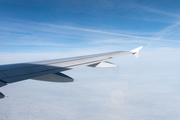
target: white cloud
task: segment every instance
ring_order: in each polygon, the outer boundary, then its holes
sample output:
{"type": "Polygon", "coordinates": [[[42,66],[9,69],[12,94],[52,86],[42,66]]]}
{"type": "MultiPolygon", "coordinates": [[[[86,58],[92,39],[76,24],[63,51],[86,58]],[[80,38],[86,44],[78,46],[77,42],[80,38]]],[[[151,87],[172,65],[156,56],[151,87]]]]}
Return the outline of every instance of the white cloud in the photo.
{"type": "Polygon", "coordinates": [[[168,16],[169,17],[179,18],[178,19],[180,18],[180,14],[170,13],[170,12],[157,9],[148,7],[149,6],[144,6],[139,4],[135,4],[136,6],[137,7],[148,12],[159,14],[168,16]]]}
{"type": "Polygon", "coordinates": [[[75,83],[54,83],[38,81],[28,80],[8,85],[0,89],[0,91],[9,97],[0,100],[1,111],[0,112],[0,118],[3,120],[10,120],[15,119],[19,120],[30,119],[36,120],[41,119],[46,120],[50,119],[54,120],[58,119],[75,120],[83,119],[90,120],[117,120],[121,119],[126,120],[133,119],[152,119],[157,120],[161,119],[165,120],[174,119],[178,119],[180,116],[179,112],[180,108],[179,103],[179,87],[180,83],[179,70],[179,62],[180,58],[178,54],[180,50],[172,48],[149,48],[140,50],[140,58],[136,58],[133,56],[125,56],[112,61],[120,66],[116,68],[101,69],[95,68],[81,68],[68,71],[65,73],[75,79],[75,83]]]}
{"type": "Polygon", "coordinates": [[[23,40],[25,41],[21,41],[9,42],[0,42],[0,45],[10,45],[17,46],[15,45],[20,46],[57,46],[55,47],[60,46],[68,46],[68,44],[62,44],[64,43],[60,44],[62,43],[50,42],[36,41],[37,42],[29,41],[23,40]]]}
{"type": "Polygon", "coordinates": [[[158,33],[157,31],[157,36],[158,34],[159,38],[164,38],[162,37],[166,35],[166,34],[170,35],[167,33],[171,33],[173,35],[174,29],[176,29],[177,26],[179,29],[180,23],[180,22],[177,22],[173,24],[169,26],[168,26],[160,31],[158,33]],[[172,31],[173,32],[171,32],[171,31],[172,31]]]}
{"type": "MultiPolygon", "coordinates": [[[[43,25],[55,27],[66,29],[81,31],[90,32],[104,34],[112,35],[117,36],[130,38],[139,39],[143,40],[141,39],[155,41],[161,40],[160,41],[175,42],[179,43],[180,41],[175,40],[163,39],[162,39],[158,37],[157,38],[155,37],[148,37],[138,36],[125,34],[110,32],[98,30],[89,29],[74,27],[66,26],[62,26],[47,24],[43,24],[43,25]]],[[[114,40],[108,40],[110,41],[114,42],[112,41],[114,40]]],[[[115,42],[117,42],[117,40],[114,41],[115,42]]],[[[104,42],[106,42],[105,40],[104,42]]],[[[126,40],[125,42],[127,42],[126,40]]],[[[135,42],[137,42],[136,40],[135,42]]]]}
{"type": "MultiPolygon", "coordinates": [[[[14,31],[15,40],[13,41],[4,41],[0,43],[2,45],[19,45],[24,46],[22,45],[41,46],[56,46],[54,47],[63,46],[69,46],[69,45],[68,43],[67,45],[65,40],[70,38],[83,41],[89,44],[90,43],[97,44],[104,43],[108,44],[109,43],[119,43],[117,44],[126,43],[135,43],[146,44],[150,44],[153,42],[161,41],[163,42],[180,43],[180,41],[172,39],[169,37],[167,38],[162,36],[166,34],[167,31],[171,30],[180,24],[178,23],[177,23],[162,30],[158,32],[148,34],[146,33],[135,31],[137,32],[127,31],[122,33],[118,32],[114,32],[102,30],[89,29],[85,28],[68,26],[51,24],[47,24],[31,22],[23,22],[18,24],[19,28],[21,29],[16,30],[16,25],[12,25],[12,27],[10,28],[5,28],[9,31],[14,31]],[[17,34],[18,34],[24,31],[27,31],[27,35],[22,33],[22,34],[20,38],[16,38],[17,34]],[[37,26],[35,27],[31,27],[31,29],[30,30],[28,26],[37,26]],[[106,40],[104,36],[104,35],[107,35],[106,40]],[[125,33],[130,33],[128,34],[123,34],[125,33]]],[[[2,36],[8,37],[7,34],[11,34],[8,32],[2,33],[2,36]]],[[[173,32],[172,35],[170,36],[173,36],[173,32]]]]}

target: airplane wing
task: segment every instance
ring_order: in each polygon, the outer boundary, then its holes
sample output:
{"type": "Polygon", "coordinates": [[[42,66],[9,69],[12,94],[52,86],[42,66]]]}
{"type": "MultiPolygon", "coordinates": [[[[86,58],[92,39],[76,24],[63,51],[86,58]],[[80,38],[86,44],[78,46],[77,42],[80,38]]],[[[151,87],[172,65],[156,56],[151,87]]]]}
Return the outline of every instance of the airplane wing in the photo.
{"type": "MultiPolygon", "coordinates": [[[[69,58],[59,59],[44,61],[35,62],[27,63],[13,64],[5,65],[1,65],[0,68],[0,87],[4,86],[8,84],[20,81],[27,79],[32,79],[44,81],[57,82],[73,82],[73,78],[70,77],[60,72],[64,71],[83,66],[98,67],[115,67],[117,66],[109,62],[107,62],[107,60],[118,57],[130,54],[132,54],[138,57],[138,53],[142,46],[130,51],[121,51],[106,53],[97,54],[84,56],[75,57],[69,58]]],[[[1,92],[0,94],[0,98],[4,98],[4,96],[1,92]]]]}

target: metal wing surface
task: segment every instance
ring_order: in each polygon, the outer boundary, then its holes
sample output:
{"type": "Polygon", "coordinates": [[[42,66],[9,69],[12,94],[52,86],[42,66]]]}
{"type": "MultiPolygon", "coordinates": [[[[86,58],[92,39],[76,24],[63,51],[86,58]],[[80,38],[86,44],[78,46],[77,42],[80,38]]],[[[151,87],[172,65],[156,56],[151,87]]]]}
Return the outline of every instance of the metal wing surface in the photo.
{"type": "MultiPolygon", "coordinates": [[[[1,65],[0,68],[0,87],[7,85],[7,84],[16,82],[21,81],[27,79],[32,79],[44,81],[57,82],[73,82],[73,78],[70,77],[60,72],[64,71],[83,66],[98,67],[113,67],[117,66],[109,62],[107,62],[107,60],[118,57],[130,54],[132,54],[138,57],[138,54],[139,50],[143,47],[140,47],[130,51],[121,51],[106,53],[96,54],[92,55],[75,57],[69,58],[60,59],[44,61],[35,62],[27,63],[13,64],[5,65],[1,65]]],[[[5,97],[5,95],[0,92],[0,99],[5,97]]]]}
{"type": "MultiPolygon", "coordinates": [[[[126,55],[131,54],[135,54],[133,55],[137,56],[138,52],[142,47],[140,47],[130,51],[121,51],[106,53],[96,54],[92,55],[75,57],[69,58],[59,59],[44,61],[35,62],[27,63],[14,64],[4,65],[0,66],[0,87],[6,85],[6,84],[15,82],[27,79],[33,79],[33,78],[38,80],[51,81],[52,78],[57,79],[61,77],[62,80],[62,78],[66,78],[73,79],[61,73],[58,72],[60,72],[83,66],[99,67],[98,66],[98,65],[103,67],[104,66],[111,66],[111,63],[107,62],[106,61],[110,59],[126,55]]],[[[59,82],[55,80],[55,81],[52,80],[52,82],[53,82],[59,82]]]]}

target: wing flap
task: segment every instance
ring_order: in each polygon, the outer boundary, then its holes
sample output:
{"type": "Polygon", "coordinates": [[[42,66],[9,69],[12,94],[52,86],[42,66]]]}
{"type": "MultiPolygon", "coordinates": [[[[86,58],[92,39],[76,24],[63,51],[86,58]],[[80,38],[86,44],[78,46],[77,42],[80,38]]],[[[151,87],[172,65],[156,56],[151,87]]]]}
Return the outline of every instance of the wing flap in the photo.
{"type": "Polygon", "coordinates": [[[0,92],[0,99],[4,98],[6,96],[0,92]]]}
{"type": "Polygon", "coordinates": [[[54,82],[73,82],[74,81],[73,78],[70,77],[62,73],[57,73],[53,74],[50,74],[38,77],[32,79],[37,80],[43,81],[54,82]]]}
{"type": "Polygon", "coordinates": [[[114,67],[118,66],[114,64],[106,61],[103,61],[103,62],[92,64],[87,66],[94,67],[102,67],[100,68],[109,67],[114,67]]]}

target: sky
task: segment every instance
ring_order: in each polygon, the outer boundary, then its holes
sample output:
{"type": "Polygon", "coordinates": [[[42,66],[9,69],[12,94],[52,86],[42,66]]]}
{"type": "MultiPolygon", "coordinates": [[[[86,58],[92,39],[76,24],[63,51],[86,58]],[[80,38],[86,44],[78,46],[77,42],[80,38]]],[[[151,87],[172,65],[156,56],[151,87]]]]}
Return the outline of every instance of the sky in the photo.
{"type": "Polygon", "coordinates": [[[139,120],[152,119],[157,120],[161,119],[168,120],[170,119],[179,120],[180,116],[180,106],[179,102],[180,84],[179,80],[180,66],[179,62],[180,42],[180,1],[176,0],[151,1],[137,0],[93,0],[89,1],[79,0],[65,0],[67,1],[58,0],[0,0],[0,64],[6,64],[44,60],[68,57],[116,51],[130,50],[140,46],[144,47],[140,52],[140,56],[138,59],[131,55],[115,59],[110,61],[118,65],[118,67],[105,69],[84,67],[63,72],[76,80],[72,83],[54,83],[30,80],[14,83],[0,88],[0,92],[4,93],[8,97],[0,100],[0,120],[25,120],[23,119],[32,120],[47,119],[58,120],[56,119],[69,120],[90,119],[97,120],[121,120],[139,120]]]}

